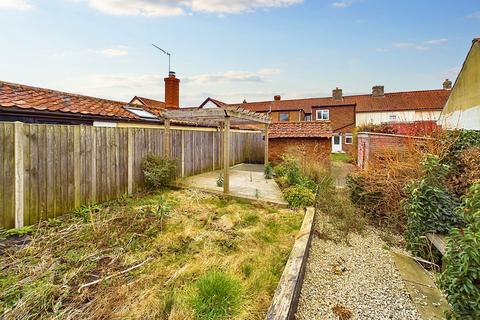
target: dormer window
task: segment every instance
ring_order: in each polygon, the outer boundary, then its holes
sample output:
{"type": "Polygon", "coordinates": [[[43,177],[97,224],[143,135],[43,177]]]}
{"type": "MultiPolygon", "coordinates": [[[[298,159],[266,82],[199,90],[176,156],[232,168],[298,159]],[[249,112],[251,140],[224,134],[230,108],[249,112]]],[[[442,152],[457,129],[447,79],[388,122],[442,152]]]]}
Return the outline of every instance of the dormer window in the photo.
{"type": "Polygon", "coordinates": [[[280,113],[279,116],[279,121],[289,121],[289,113],[280,113]]]}
{"type": "Polygon", "coordinates": [[[316,113],[316,120],[329,120],[329,110],[317,110],[316,113]]]}

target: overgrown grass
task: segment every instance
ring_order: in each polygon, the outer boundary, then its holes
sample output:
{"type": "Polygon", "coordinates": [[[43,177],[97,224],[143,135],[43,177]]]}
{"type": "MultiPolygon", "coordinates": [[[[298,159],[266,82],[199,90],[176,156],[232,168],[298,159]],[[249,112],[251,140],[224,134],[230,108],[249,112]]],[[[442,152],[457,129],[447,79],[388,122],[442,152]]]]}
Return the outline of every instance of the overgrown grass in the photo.
{"type": "Polygon", "coordinates": [[[226,274],[236,280],[229,284],[244,293],[240,301],[227,308],[234,319],[263,319],[269,305],[302,219],[302,215],[291,211],[227,200],[193,191],[166,191],[135,198],[127,198],[101,206],[85,207],[73,214],[41,223],[32,230],[32,243],[18,251],[10,250],[0,257],[0,313],[5,319],[76,318],[115,319],[194,319],[201,309],[208,310],[208,303],[201,307],[198,302],[192,306],[192,298],[198,290],[197,286],[211,269],[226,274]],[[160,201],[169,205],[168,215],[158,216],[160,201]],[[81,285],[107,279],[85,287],[81,285]]]}
{"type": "Polygon", "coordinates": [[[352,158],[349,154],[345,153],[331,153],[330,157],[331,161],[341,162],[348,163],[353,163],[353,159],[352,158]]]}

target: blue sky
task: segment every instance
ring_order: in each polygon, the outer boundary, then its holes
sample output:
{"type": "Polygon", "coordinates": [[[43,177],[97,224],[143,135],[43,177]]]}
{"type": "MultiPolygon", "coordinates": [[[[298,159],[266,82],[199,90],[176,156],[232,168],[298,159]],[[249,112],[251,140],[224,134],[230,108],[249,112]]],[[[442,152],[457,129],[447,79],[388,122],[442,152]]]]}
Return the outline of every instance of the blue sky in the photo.
{"type": "Polygon", "coordinates": [[[286,99],[329,95],[334,87],[341,87],[346,94],[370,92],[372,85],[385,85],[386,92],[440,88],[445,77],[455,79],[473,38],[480,36],[480,0],[330,0],[92,0],[0,0],[0,80],[20,83],[126,101],[136,94],[163,100],[163,78],[168,72],[168,59],[150,45],[154,43],[172,52],[172,68],[181,80],[181,106],[195,106],[209,96],[229,102],[271,100],[276,93],[286,99]]]}

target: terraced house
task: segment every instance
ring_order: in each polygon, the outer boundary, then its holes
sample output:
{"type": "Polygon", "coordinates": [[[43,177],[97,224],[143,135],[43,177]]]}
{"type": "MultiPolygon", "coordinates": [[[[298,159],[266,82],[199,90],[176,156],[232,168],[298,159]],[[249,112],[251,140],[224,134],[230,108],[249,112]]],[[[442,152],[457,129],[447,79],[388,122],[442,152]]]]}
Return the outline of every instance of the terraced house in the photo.
{"type": "Polygon", "coordinates": [[[344,96],[341,88],[335,88],[330,97],[284,100],[278,94],[272,101],[252,102],[245,102],[240,105],[247,110],[270,113],[273,122],[330,121],[333,132],[331,139],[331,152],[350,152],[353,148],[353,131],[355,127],[370,124],[379,124],[389,122],[395,123],[400,122],[434,122],[438,119],[450,93],[451,83],[448,79],[443,84],[443,89],[386,93],[383,86],[373,86],[371,94],[355,95],[344,96]]]}

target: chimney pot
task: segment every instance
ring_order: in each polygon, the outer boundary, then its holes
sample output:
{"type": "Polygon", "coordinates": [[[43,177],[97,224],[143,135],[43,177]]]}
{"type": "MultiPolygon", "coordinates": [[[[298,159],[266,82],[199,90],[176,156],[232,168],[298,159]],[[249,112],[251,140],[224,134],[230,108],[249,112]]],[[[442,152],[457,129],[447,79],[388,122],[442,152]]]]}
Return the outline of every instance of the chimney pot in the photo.
{"type": "Polygon", "coordinates": [[[343,98],[343,96],[342,89],[339,89],[337,86],[332,92],[332,97],[336,100],[342,100],[343,98]]]}
{"type": "Polygon", "coordinates": [[[280,101],[281,100],[281,96],[279,95],[275,95],[274,98],[275,101],[280,101]]]}
{"type": "Polygon", "coordinates": [[[375,97],[383,97],[384,95],[384,86],[376,85],[378,86],[373,86],[372,91],[372,96],[375,97]]]}
{"type": "Polygon", "coordinates": [[[448,79],[446,79],[443,83],[443,89],[446,90],[451,90],[452,88],[452,81],[451,81],[448,79]]]}
{"type": "Polygon", "coordinates": [[[179,104],[180,84],[180,80],[176,77],[175,72],[171,71],[170,71],[168,77],[164,78],[165,86],[165,104],[170,107],[172,107],[179,108],[179,104]]]}
{"type": "Polygon", "coordinates": [[[247,100],[245,99],[244,98],[243,103],[247,103],[247,100]]]}

